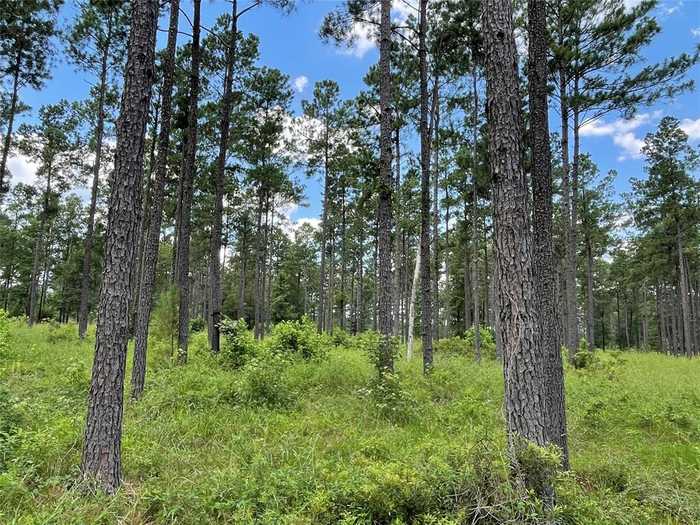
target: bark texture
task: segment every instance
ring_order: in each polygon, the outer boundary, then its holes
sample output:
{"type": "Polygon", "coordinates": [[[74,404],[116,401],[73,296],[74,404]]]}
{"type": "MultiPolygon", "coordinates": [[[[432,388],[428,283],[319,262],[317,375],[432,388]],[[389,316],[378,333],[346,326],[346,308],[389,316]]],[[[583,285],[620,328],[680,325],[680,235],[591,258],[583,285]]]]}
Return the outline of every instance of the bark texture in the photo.
{"type": "Polygon", "coordinates": [[[180,222],[178,231],[177,250],[177,282],[179,299],[178,320],[178,351],[177,359],[180,364],[187,362],[189,334],[189,314],[190,292],[189,259],[191,227],[191,215],[193,192],[193,184],[196,168],[197,132],[197,112],[199,89],[200,49],[200,22],[201,0],[194,0],[191,66],[189,84],[188,122],[187,133],[181,176],[180,222]]]}
{"type": "Polygon", "coordinates": [[[237,1],[233,0],[232,5],[230,39],[226,52],[226,62],[224,82],[224,90],[221,102],[220,114],[219,145],[215,176],[215,202],[210,241],[209,276],[210,300],[209,309],[211,332],[210,336],[211,350],[214,354],[220,351],[220,332],[219,325],[221,318],[222,295],[221,288],[221,272],[220,255],[222,243],[224,182],[224,176],[229,137],[232,100],[233,68],[235,58],[238,32],[237,27],[237,1]]]}
{"type": "Polygon", "coordinates": [[[145,130],[148,117],[151,91],[154,78],[154,53],[158,5],[157,0],[133,0],[131,27],[120,115],[117,125],[117,140],[114,169],[110,181],[110,193],[101,294],[99,303],[95,351],[82,456],[81,471],[84,480],[95,483],[108,493],[114,493],[121,483],[121,441],[123,406],[123,388],[128,337],[129,279],[134,260],[142,178],[145,130]]]}
{"type": "Polygon", "coordinates": [[[528,187],[522,165],[520,98],[518,87],[516,52],[512,21],[512,6],[510,0],[485,0],[482,4],[482,17],[485,36],[485,68],[487,84],[487,111],[490,167],[493,181],[495,248],[499,303],[499,327],[504,353],[505,406],[511,459],[516,467],[519,448],[527,441],[541,446],[546,443],[545,405],[542,393],[542,361],[537,344],[537,326],[532,266],[532,243],[528,213],[528,187]]]}
{"type": "Polygon", "coordinates": [[[380,111],[380,157],[379,178],[377,182],[378,202],[378,230],[377,247],[378,269],[378,330],[383,337],[378,366],[380,373],[393,371],[393,357],[390,338],[392,334],[392,275],[391,240],[392,208],[392,147],[391,140],[392,128],[391,105],[391,77],[390,64],[391,42],[391,24],[390,20],[391,0],[381,0],[380,41],[379,75],[380,79],[379,93],[380,111]]]}
{"type": "Polygon", "coordinates": [[[553,230],[552,183],[547,100],[547,51],[546,0],[528,0],[529,62],[528,78],[530,117],[530,140],[532,151],[533,225],[533,272],[537,310],[539,348],[543,358],[543,374],[546,411],[547,439],[561,449],[563,466],[568,469],[568,452],[564,395],[564,381],[556,307],[555,272],[552,234],[553,230]]]}
{"type": "Polygon", "coordinates": [[[158,139],[157,161],[152,191],[152,198],[143,257],[143,270],[140,276],[141,280],[134,335],[134,351],[131,384],[131,396],[137,400],[143,392],[145,381],[149,320],[152,307],[162,219],[164,195],[167,172],[167,161],[169,149],[172,109],[172,91],[174,79],[174,64],[176,48],[179,13],[179,0],[171,0],[168,36],[165,54],[163,58],[163,78],[161,92],[161,121],[158,139]]]}

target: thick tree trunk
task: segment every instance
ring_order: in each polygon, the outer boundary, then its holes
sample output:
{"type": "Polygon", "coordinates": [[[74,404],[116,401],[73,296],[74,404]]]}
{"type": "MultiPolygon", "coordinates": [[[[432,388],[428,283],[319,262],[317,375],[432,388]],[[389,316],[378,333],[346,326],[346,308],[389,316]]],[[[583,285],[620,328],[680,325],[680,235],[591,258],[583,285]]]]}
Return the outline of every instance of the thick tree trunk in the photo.
{"type": "Polygon", "coordinates": [[[547,440],[558,446],[562,454],[562,466],[567,469],[569,464],[565,404],[563,367],[556,311],[556,276],[553,249],[553,227],[552,182],[549,133],[547,91],[547,50],[546,3],[542,0],[528,0],[529,61],[528,78],[530,114],[530,141],[532,152],[533,236],[533,270],[536,304],[538,345],[544,360],[543,373],[546,416],[545,420],[547,440]]]}
{"type": "Polygon", "coordinates": [[[121,112],[117,127],[117,140],[114,171],[111,178],[108,221],[105,239],[105,251],[101,293],[99,302],[95,354],[88,405],[81,469],[83,480],[95,482],[108,493],[114,493],[121,483],[121,442],[123,403],[123,388],[128,335],[129,279],[134,256],[142,179],[145,129],[148,118],[151,89],[154,79],[154,55],[158,2],[154,0],[134,0],[121,112]]]}
{"type": "Polygon", "coordinates": [[[180,227],[178,233],[178,248],[177,253],[178,259],[177,278],[179,302],[178,335],[178,353],[177,360],[181,365],[187,361],[189,333],[189,313],[190,290],[189,261],[191,226],[191,213],[193,193],[193,183],[196,170],[197,132],[197,114],[199,93],[200,45],[200,22],[201,0],[194,0],[193,26],[191,66],[189,86],[189,97],[187,127],[187,138],[181,173],[182,182],[180,227]]]}
{"type": "Polygon", "coordinates": [[[3,142],[2,155],[0,159],[0,199],[5,191],[5,184],[9,185],[9,181],[4,180],[7,167],[7,162],[11,146],[12,137],[15,114],[17,110],[19,83],[19,77],[21,65],[21,50],[18,48],[16,60],[13,66],[14,71],[12,79],[12,92],[9,111],[7,126],[3,142]]]}
{"type": "Polygon", "coordinates": [[[172,107],[172,97],[179,12],[179,0],[172,0],[166,49],[163,59],[161,95],[160,106],[161,110],[155,178],[153,182],[150,214],[143,256],[143,270],[140,275],[141,283],[134,330],[134,349],[131,382],[131,397],[136,400],[143,394],[145,380],[149,322],[153,301],[160,237],[170,138],[172,107]]]}
{"type": "MultiPolygon", "coordinates": [[[[433,287],[437,285],[431,278],[431,261],[430,206],[430,131],[428,127],[429,99],[428,95],[426,34],[427,30],[427,0],[420,0],[419,5],[420,18],[419,23],[420,104],[420,131],[421,207],[420,259],[427,263],[421,265],[421,329],[423,360],[423,370],[426,374],[430,372],[433,366],[433,332],[436,328],[433,316],[433,302],[435,298],[433,287]]],[[[434,176],[436,182],[439,174],[436,165],[434,176]]],[[[435,225],[433,224],[433,235],[435,235],[435,225]]],[[[439,96],[436,89],[435,97],[439,96]]],[[[437,219],[436,211],[433,218],[437,219]]]]}
{"type": "MultiPolygon", "coordinates": [[[[512,21],[512,6],[510,0],[485,0],[481,5],[485,37],[485,66],[487,85],[487,113],[490,169],[494,184],[494,240],[498,278],[499,325],[504,353],[505,409],[510,457],[516,472],[520,472],[518,459],[527,441],[541,446],[547,443],[546,409],[543,393],[542,366],[543,362],[538,345],[532,261],[532,242],[527,205],[528,201],[527,181],[522,166],[521,122],[519,85],[517,75],[517,60],[512,21]]],[[[549,486],[536,488],[548,492],[549,486]]],[[[529,483],[535,482],[529,476],[525,481],[529,483]]]]}
{"type": "Polygon", "coordinates": [[[391,42],[391,23],[390,18],[391,0],[381,0],[379,60],[380,149],[380,160],[379,177],[377,182],[378,204],[378,224],[377,249],[378,271],[377,287],[378,291],[377,326],[382,339],[378,369],[380,374],[393,371],[393,356],[390,339],[392,332],[392,262],[391,258],[392,190],[392,155],[391,134],[392,128],[391,105],[391,75],[390,64],[391,42]]]}
{"type": "Polygon", "coordinates": [[[236,53],[238,31],[237,26],[237,0],[232,0],[230,32],[225,61],[224,90],[221,101],[220,111],[219,146],[214,182],[215,189],[214,212],[210,237],[209,272],[209,313],[211,330],[210,337],[211,351],[216,354],[220,351],[220,327],[222,299],[221,280],[221,254],[223,219],[223,202],[226,158],[228,149],[232,101],[233,69],[236,53]]]}

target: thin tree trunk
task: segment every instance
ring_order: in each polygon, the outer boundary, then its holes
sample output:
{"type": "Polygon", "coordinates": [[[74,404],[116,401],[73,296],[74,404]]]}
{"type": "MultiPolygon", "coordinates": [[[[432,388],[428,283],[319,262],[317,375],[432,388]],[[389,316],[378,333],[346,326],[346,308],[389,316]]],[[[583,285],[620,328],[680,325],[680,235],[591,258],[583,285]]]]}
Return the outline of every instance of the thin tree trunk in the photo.
{"type": "Polygon", "coordinates": [[[587,262],[586,266],[587,304],[587,335],[587,345],[590,352],[595,348],[595,326],[594,322],[595,316],[594,286],[593,279],[593,263],[594,265],[592,243],[590,235],[586,234],[586,250],[587,262]]]}
{"type": "MultiPolygon", "coordinates": [[[[427,23],[427,6],[428,0],[420,0],[419,5],[420,16],[419,23],[419,53],[420,75],[420,131],[421,205],[420,259],[427,263],[420,266],[421,278],[421,330],[423,357],[423,370],[425,374],[429,373],[433,366],[433,337],[436,323],[433,317],[434,290],[430,287],[437,285],[431,278],[431,250],[430,217],[430,131],[428,127],[429,104],[427,70],[427,47],[426,43],[427,23]]],[[[437,185],[438,173],[436,165],[434,179],[437,185]]],[[[433,122],[437,125],[437,111],[433,122]]],[[[433,223],[433,236],[437,227],[433,223]]],[[[438,218],[434,209],[434,219],[438,218]]],[[[439,96],[436,89],[434,97],[439,96]]],[[[435,302],[436,311],[440,310],[435,302]]],[[[432,245],[435,246],[435,238],[432,245]]]]}
{"type": "Polygon", "coordinates": [[[416,251],[416,260],[414,265],[414,269],[410,294],[408,318],[407,348],[407,352],[406,356],[408,360],[411,360],[413,356],[414,334],[415,328],[415,307],[419,278],[421,274],[421,260],[420,245],[416,251]]]}
{"type": "Polygon", "coordinates": [[[477,163],[478,113],[479,102],[476,69],[476,64],[473,64],[472,79],[473,112],[472,119],[473,148],[472,175],[473,191],[472,198],[472,252],[474,255],[472,258],[472,276],[471,278],[472,286],[474,340],[475,360],[480,363],[481,357],[480,309],[480,279],[477,253],[479,249],[478,220],[478,189],[476,169],[477,163]]]}
{"type": "Polygon", "coordinates": [[[114,493],[121,483],[121,442],[123,403],[123,387],[128,337],[129,277],[134,258],[142,179],[145,129],[148,118],[151,89],[154,78],[154,55],[158,2],[154,0],[134,0],[133,4],[127,63],[125,71],[121,113],[117,126],[117,140],[114,171],[112,176],[101,292],[99,301],[95,353],[93,364],[81,466],[84,481],[95,482],[108,493],[114,493]]]}
{"type": "Polygon", "coordinates": [[[191,223],[191,213],[193,193],[193,182],[196,171],[197,131],[197,117],[199,90],[200,44],[200,16],[201,0],[193,0],[193,27],[190,80],[189,85],[190,92],[189,97],[187,137],[181,174],[182,185],[181,204],[181,213],[178,240],[178,264],[177,277],[179,301],[178,346],[178,363],[182,364],[187,361],[189,332],[189,277],[189,262],[191,223]]]}
{"type": "Polygon", "coordinates": [[[380,129],[380,162],[377,188],[378,198],[378,234],[377,239],[378,283],[378,330],[382,337],[380,356],[378,368],[380,374],[393,372],[393,356],[390,339],[392,332],[392,264],[391,258],[392,190],[391,182],[392,176],[392,156],[391,133],[392,126],[391,107],[391,68],[390,64],[391,42],[391,22],[390,18],[391,0],[381,0],[380,6],[379,85],[380,129]]]}
{"type": "Polygon", "coordinates": [[[39,310],[38,306],[39,296],[39,277],[41,261],[44,248],[44,244],[46,233],[46,227],[48,219],[50,194],[51,192],[52,166],[50,160],[47,166],[47,183],[44,191],[43,200],[43,205],[33,253],[33,262],[30,280],[29,301],[29,311],[28,322],[30,327],[39,321],[39,310]]]}
{"type": "Polygon", "coordinates": [[[228,148],[232,100],[233,70],[236,54],[238,27],[237,0],[232,0],[231,17],[230,40],[227,47],[225,61],[224,91],[221,99],[219,135],[219,147],[214,182],[215,189],[214,212],[210,237],[209,275],[210,309],[210,318],[211,334],[210,339],[211,351],[216,355],[220,350],[220,326],[222,301],[220,256],[222,241],[223,213],[224,181],[226,158],[228,148]]]}
{"type": "Polygon", "coordinates": [[[21,54],[22,50],[18,48],[16,59],[14,65],[14,69],[12,85],[12,93],[10,105],[6,132],[4,137],[2,155],[0,161],[0,198],[5,192],[5,185],[9,185],[9,181],[4,180],[7,167],[7,162],[11,146],[12,137],[15,114],[17,109],[19,82],[19,77],[21,65],[21,54]]]}
{"type": "Polygon", "coordinates": [[[172,108],[172,96],[179,11],[179,0],[171,0],[167,45],[163,59],[161,95],[160,106],[161,110],[155,176],[153,183],[151,205],[143,257],[143,270],[140,275],[141,283],[134,330],[134,349],[131,382],[131,397],[136,400],[143,394],[145,382],[149,322],[153,301],[163,210],[164,193],[167,174],[167,163],[169,151],[172,108]]]}
{"type": "Polygon", "coordinates": [[[679,285],[681,316],[683,341],[682,350],[687,357],[694,355],[693,344],[694,340],[692,332],[690,297],[688,283],[686,262],[683,251],[683,246],[680,221],[676,221],[676,245],[679,269],[679,285]]]}

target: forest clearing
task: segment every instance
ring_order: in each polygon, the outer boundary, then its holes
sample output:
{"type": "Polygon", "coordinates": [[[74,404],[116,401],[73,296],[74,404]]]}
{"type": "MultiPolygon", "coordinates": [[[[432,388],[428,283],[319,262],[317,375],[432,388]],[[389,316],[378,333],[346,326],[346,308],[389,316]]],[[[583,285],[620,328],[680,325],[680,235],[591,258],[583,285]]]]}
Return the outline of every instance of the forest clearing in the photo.
{"type": "MultiPolygon", "coordinates": [[[[79,343],[75,325],[45,325],[32,329],[13,321],[8,346],[0,358],[0,416],[5,432],[11,423],[15,429],[3,443],[0,482],[0,522],[17,524],[150,523],[322,524],[407,523],[435,524],[484,523],[536,523],[545,516],[540,504],[508,486],[505,430],[502,424],[503,385],[492,342],[481,365],[473,361],[473,347],[452,340],[436,350],[436,371],[429,379],[422,375],[419,361],[396,361],[401,384],[388,396],[371,391],[374,376],[362,336],[334,340],[311,333],[318,353],[308,360],[293,355],[276,362],[268,353],[281,333],[264,340],[255,360],[234,369],[226,347],[219,358],[211,357],[204,332],[193,335],[191,359],[184,370],[171,364],[168,341],[155,341],[149,364],[152,386],[141,401],[125,405],[123,450],[125,486],[116,497],[84,496],[72,489],[80,454],[93,335],[79,343]]],[[[555,484],[559,498],[555,513],[560,523],[689,524],[700,522],[700,383],[700,363],[647,352],[601,352],[584,368],[567,367],[566,376],[572,470],[559,476],[555,484]]]]}
{"type": "Polygon", "coordinates": [[[661,0],[0,0],[0,524],[286,524],[291,525],[700,524],[700,240],[700,2],[661,0]]]}

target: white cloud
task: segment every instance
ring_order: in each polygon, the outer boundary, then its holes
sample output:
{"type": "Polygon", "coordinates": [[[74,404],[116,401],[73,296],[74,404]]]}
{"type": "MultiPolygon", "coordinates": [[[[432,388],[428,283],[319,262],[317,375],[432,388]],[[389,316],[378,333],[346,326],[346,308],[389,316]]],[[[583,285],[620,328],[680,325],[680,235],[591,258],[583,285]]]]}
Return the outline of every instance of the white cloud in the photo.
{"type": "Polygon", "coordinates": [[[643,140],[635,135],[635,130],[660,116],[660,112],[655,112],[652,114],[646,113],[638,115],[631,119],[620,119],[610,122],[605,122],[601,120],[594,120],[583,125],[580,130],[581,136],[608,136],[612,137],[614,143],[622,149],[622,153],[617,160],[625,160],[631,158],[639,158],[641,155],[641,149],[643,145],[643,140]]]}
{"type": "Polygon", "coordinates": [[[14,186],[19,183],[32,184],[35,182],[37,172],[39,165],[20,153],[9,158],[8,161],[7,166],[11,174],[11,182],[14,186]]]}
{"type": "Polygon", "coordinates": [[[295,224],[295,229],[305,224],[309,225],[315,229],[319,228],[321,223],[321,219],[317,217],[303,217],[296,220],[294,224],[295,224]]]}
{"type": "Polygon", "coordinates": [[[698,27],[690,30],[692,36],[696,38],[700,38],[700,27],[698,27]]]}
{"type": "Polygon", "coordinates": [[[642,0],[624,0],[624,5],[627,10],[631,10],[632,9],[640,4],[642,0]]]}
{"type": "MultiPolygon", "coordinates": [[[[375,37],[376,27],[372,24],[365,22],[354,22],[350,34],[352,42],[350,46],[338,49],[340,53],[358,58],[363,58],[368,52],[376,47],[375,37]]],[[[401,24],[406,21],[410,15],[417,16],[417,4],[412,0],[392,0],[392,18],[394,22],[401,24]]],[[[377,5],[371,12],[367,13],[367,17],[378,21],[379,9],[377,5]]]]}
{"type": "Polygon", "coordinates": [[[357,22],[353,24],[350,35],[352,42],[351,46],[346,48],[342,48],[338,51],[342,54],[353,56],[357,58],[363,58],[375,45],[372,35],[372,28],[369,24],[362,22],[357,22]]]}
{"type": "Polygon", "coordinates": [[[296,77],[293,81],[293,85],[296,91],[299,93],[303,92],[303,91],[308,84],[309,80],[307,76],[302,75],[298,77],[296,77]]]}
{"type": "Polygon", "coordinates": [[[685,118],[680,123],[680,127],[688,136],[690,140],[700,140],[700,118],[695,119],[685,118]]]}

